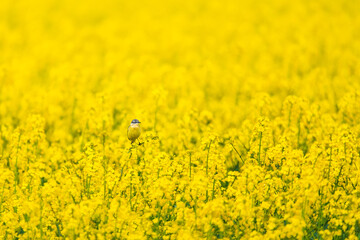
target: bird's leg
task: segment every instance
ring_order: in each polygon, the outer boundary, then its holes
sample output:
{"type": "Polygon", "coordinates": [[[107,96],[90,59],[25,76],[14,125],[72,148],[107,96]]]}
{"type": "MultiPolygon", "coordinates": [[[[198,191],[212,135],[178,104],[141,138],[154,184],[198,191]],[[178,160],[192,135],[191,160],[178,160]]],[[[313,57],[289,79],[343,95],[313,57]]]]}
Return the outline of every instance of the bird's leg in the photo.
{"type": "Polygon", "coordinates": [[[133,149],[133,145],[131,145],[131,147],[129,149],[128,153],[130,153],[130,158],[132,154],[131,151],[133,149]]]}

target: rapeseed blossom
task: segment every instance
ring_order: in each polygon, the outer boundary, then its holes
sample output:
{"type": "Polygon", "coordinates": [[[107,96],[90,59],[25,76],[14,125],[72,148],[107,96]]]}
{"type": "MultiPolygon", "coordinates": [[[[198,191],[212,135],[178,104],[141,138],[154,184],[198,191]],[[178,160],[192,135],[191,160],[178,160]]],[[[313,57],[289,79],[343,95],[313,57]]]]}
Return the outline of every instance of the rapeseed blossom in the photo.
{"type": "Polygon", "coordinates": [[[226,0],[162,1],[113,1],[1,0],[0,12],[0,237],[4,239],[292,239],[360,239],[360,45],[359,38],[360,18],[358,1],[338,1],[272,0],[267,2],[226,0]],[[131,144],[127,137],[127,128],[131,119],[141,119],[142,132],[138,143],[131,144]]]}

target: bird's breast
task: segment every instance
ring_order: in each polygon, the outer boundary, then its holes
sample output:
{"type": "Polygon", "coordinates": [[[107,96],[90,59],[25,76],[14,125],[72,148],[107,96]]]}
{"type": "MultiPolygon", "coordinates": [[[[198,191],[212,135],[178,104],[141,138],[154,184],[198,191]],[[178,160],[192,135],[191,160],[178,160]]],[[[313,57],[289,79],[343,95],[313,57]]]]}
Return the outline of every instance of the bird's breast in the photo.
{"type": "Polygon", "coordinates": [[[141,133],[141,129],[140,126],[136,125],[130,125],[128,129],[128,137],[130,140],[134,140],[139,137],[141,133]]]}

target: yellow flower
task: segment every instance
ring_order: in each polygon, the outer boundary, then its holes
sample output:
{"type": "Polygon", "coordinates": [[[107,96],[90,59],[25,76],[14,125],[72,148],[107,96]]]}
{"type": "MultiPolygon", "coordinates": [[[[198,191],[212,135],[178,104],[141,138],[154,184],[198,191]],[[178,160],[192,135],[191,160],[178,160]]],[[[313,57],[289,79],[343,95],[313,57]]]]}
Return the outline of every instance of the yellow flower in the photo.
{"type": "Polygon", "coordinates": [[[179,0],[146,2],[104,0],[100,4],[90,1],[1,0],[0,11],[0,116],[0,236],[13,239],[217,239],[340,238],[345,236],[352,239],[358,235],[360,192],[359,182],[360,116],[360,69],[358,32],[360,21],[355,1],[330,1],[320,0],[315,2],[274,0],[259,5],[256,1],[235,1],[197,0],[184,2],[179,0]],[[125,132],[129,123],[134,117],[142,121],[141,145],[130,145],[125,132]]]}

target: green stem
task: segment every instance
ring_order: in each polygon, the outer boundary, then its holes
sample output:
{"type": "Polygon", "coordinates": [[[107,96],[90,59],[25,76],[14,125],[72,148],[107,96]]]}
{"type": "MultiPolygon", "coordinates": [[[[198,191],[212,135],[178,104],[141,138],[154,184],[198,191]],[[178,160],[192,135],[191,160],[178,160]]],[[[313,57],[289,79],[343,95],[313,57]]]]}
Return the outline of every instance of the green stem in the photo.
{"type": "Polygon", "coordinates": [[[115,216],[114,215],[115,219],[115,224],[114,229],[115,237],[117,234],[117,229],[118,215],[121,203],[120,204],[120,200],[118,200],[118,204],[115,216]]]}
{"type": "Polygon", "coordinates": [[[212,201],[214,199],[215,195],[215,178],[213,181],[212,197],[212,201]]]}
{"type": "Polygon", "coordinates": [[[298,120],[298,128],[297,141],[297,145],[299,149],[300,147],[300,141],[301,127],[301,114],[298,120]]]}
{"type": "Polygon", "coordinates": [[[15,187],[14,191],[16,194],[16,188],[19,183],[19,178],[18,163],[18,154],[20,146],[21,133],[20,133],[18,138],[18,142],[16,155],[15,170],[14,169],[15,173],[15,187]]]}
{"type": "Polygon", "coordinates": [[[131,178],[130,185],[130,200],[129,198],[130,205],[130,209],[133,210],[132,205],[132,180],[131,178]]]}
{"type": "Polygon", "coordinates": [[[332,146],[330,149],[330,157],[329,162],[328,177],[328,181],[330,177],[331,166],[332,158],[332,146]]]}
{"type": "Polygon", "coordinates": [[[42,220],[43,204],[43,200],[41,196],[40,197],[40,239],[43,239],[43,224],[42,220]]]}
{"type": "Polygon", "coordinates": [[[189,153],[189,169],[190,181],[191,179],[191,153],[189,153]]]}
{"type": "Polygon", "coordinates": [[[260,132],[259,135],[259,145],[258,160],[258,164],[261,165],[260,161],[261,151],[262,137],[262,132],[260,132]]]}
{"type": "Polygon", "coordinates": [[[107,164],[105,152],[105,144],[106,138],[104,130],[105,132],[105,123],[103,120],[103,134],[102,139],[103,155],[103,166],[104,174],[103,172],[104,177],[103,175],[104,183],[103,181],[104,195],[104,201],[106,198],[106,193],[107,183],[106,179],[107,171],[107,164]]]}
{"type": "Polygon", "coordinates": [[[208,147],[207,159],[206,162],[206,176],[208,176],[208,166],[209,154],[212,142],[212,140],[211,140],[208,147]]]}
{"type": "Polygon", "coordinates": [[[244,164],[244,161],[242,157],[238,151],[237,150],[232,143],[230,143],[233,148],[240,158],[243,164],[244,164]]]}
{"type": "Polygon", "coordinates": [[[4,182],[1,195],[0,206],[0,217],[2,212],[1,210],[3,202],[3,197],[5,185],[5,182],[4,182]]]}
{"type": "Polygon", "coordinates": [[[288,127],[290,127],[291,119],[291,115],[293,104],[291,103],[289,111],[288,120],[288,127]]]}

